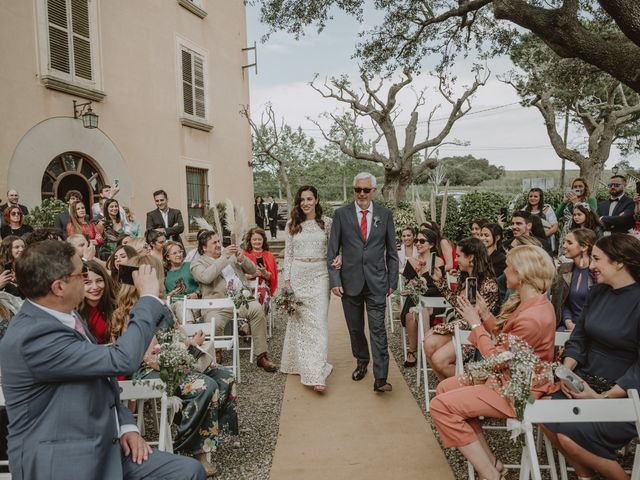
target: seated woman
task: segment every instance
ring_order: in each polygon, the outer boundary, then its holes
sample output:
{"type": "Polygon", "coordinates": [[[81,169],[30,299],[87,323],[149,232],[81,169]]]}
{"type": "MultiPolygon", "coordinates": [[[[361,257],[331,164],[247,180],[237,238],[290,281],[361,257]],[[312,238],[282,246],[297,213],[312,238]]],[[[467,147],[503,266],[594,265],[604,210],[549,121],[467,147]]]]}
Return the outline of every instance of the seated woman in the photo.
{"type": "Polygon", "coordinates": [[[106,262],[106,269],[110,272],[111,278],[115,283],[118,287],[120,282],[118,277],[119,273],[119,268],[120,264],[125,263],[137,255],[136,250],[132,247],[128,245],[122,245],[117,247],[113,254],[109,258],[106,262]]]}
{"type": "Polygon", "coordinates": [[[11,235],[21,237],[33,231],[33,228],[29,225],[24,223],[24,216],[22,210],[18,207],[7,207],[3,213],[4,224],[0,228],[0,237],[4,238],[11,235]]]}
{"type": "Polygon", "coordinates": [[[455,254],[456,250],[452,242],[441,234],[441,229],[437,222],[430,220],[420,225],[420,229],[429,229],[434,231],[438,237],[437,242],[437,248],[441,256],[445,263],[445,271],[450,272],[457,269],[458,267],[455,254]]]}
{"type": "Polygon", "coordinates": [[[106,270],[95,260],[90,260],[86,262],[88,274],[84,281],[84,300],[79,310],[81,314],[82,318],[86,319],[88,328],[98,344],[107,344],[110,340],[110,325],[111,317],[115,308],[115,300],[116,292],[114,283],[106,270]]]}
{"type": "Polygon", "coordinates": [[[145,238],[148,245],[150,247],[149,254],[153,256],[162,262],[163,260],[163,248],[166,241],[166,233],[155,230],[148,230],[145,234],[145,238]]]}
{"type": "Polygon", "coordinates": [[[278,283],[277,261],[269,249],[265,231],[258,227],[253,227],[247,234],[244,242],[247,247],[243,254],[251,261],[257,265],[257,270],[256,275],[251,275],[245,274],[249,280],[258,279],[258,299],[261,304],[264,304],[267,294],[271,297],[275,296],[278,283]]]}
{"type": "Polygon", "coordinates": [[[25,247],[25,243],[23,239],[17,236],[10,235],[2,239],[0,246],[0,290],[20,299],[24,299],[20,291],[16,282],[14,265],[15,261],[21,254],[25,247]]]}
{"type": "Polygon", "coordinates": [[[471,237],[476,238],[482,240],[483,236],[482,235],[482,229],[490,223],[488,219],[484,218],[477,218],[471,220],[469,224],[470,229],[471,237]]]}
{"type": "MultiPolygon", "coordinates": [[[[536,238],[530,235],[522,235],[513,238],[507,247],[507,251],[518,246],[527,245],[542,247],[541,242],[536,238]]],[[[506,275],[504,273],[496,278],[499,288],[500,296],[500,300],[501,304],[504,304],[513,292],[513,290],[507,287],[506,275]]]]}
{"type": "Polygon", "coordinates": [[[496,223],[489,223],[481,228],[481,238],[486,248],[496,278],[500,277],[503,273],[506,266],[506,253],[502,247],[503,233],[502,227],[496,223]]]}
{"type": "MultiPolygon", "coordinates": [[[[467,298],[466,279],[470,277],[476,278],[477,286],[477,295],[482,298],[490,311],[494,312],[500,307],[498,286],[484,245],[478,238],[466,238],[461,241],[457,247],[456,257],[458,261],[459,274],[455,290],[453,292],[439,271],[434,272],[433,277],[434,282],[440,293],[454,308],[458,306],[458,300],[462,297],[467,298]]],[[[455,372],[455,353],[451,338],[456,324],[465,331],[471,328],[463,318],[457,318],[452,321],[434,326],[426,335],[424,341],[424,350],[430,366],[440,380],[453,376],[455,372]]],[[[473,349],[467,348],[464,355],[467,359],[471,357],[473,349]]]]}
{"type": "MultiPolygon", "coordinates": [[[[167,393],[175,394],[183,400],[182,410],[174,418],[177,428],[174,438],[174,449],[182,454],[196,457],[203,464],[208,476],[213,476],[217,468],[207,460],[207,454],[214,453],[224,434],[238,435],[237,415],[235,403],[236,395],[235,381],[231,373],[226,369],[213,364],[202,373],[191,372],[186,381],[181,384],[178,391],[167,393]]],[[[117,297],[117,306],[112,316],[111,338],[113,342],[126,330],[131,309],[138,299],[138,292],[133,285],[122,284],[117,297]]],[[[145,366],[139,376],[143,379],[159,378],[159,367],[153,350],[158,341],[154,337],[144,357],[145,366]]],[[[155,258],[148,255],[134,257],[127,263],[134,266],[150,265],[156,270],[162,291],[164,283],[163,265],[155,258]]],[[[204,341],[204,335],[201,331],[186,341],[186,346],[201,345],[204,341]]],[[[179,329],[179,323],[173,326],[179,329]]]]}
{"type": "MultiPolygon", "coordinates": [[[[185,297],[191,299],[199,298],[200,289],[200,285],[193,277],[190,270],[190,263],[184,261],[184,248],[182,244],[172,241],[168,241],[164,244],[163,255],[165,271],[165,279],[164,284],[167,292],[167,296],[171,298],[171,309],[182,324],[183,298],[185,297]]],[[[189,309],[187,312],[188,317],[186,323],[194,323],[193,313],[189,309]]]]}
{"type": "Polygon", "coordinates": [[[603,236],[604,230],[603,226],[595,212],[587,203],[578,203],[573,206],[572,219],[572,225],[569,230],[574,230],[580,228],[586,228],[592,230],[598,239],[603,236]]]}
{"type": "Polygon", "coordinates": [[[78,234],[85,236],[94,247],[99,251],[99,247],[104,243],[104,239],[98,227],[93,223],[87,220],[85,205],[81,202],[77,202],[71,210],[70,220],[66,227],[66,232],[68,236],[78,234]]]}
{"type": "Polygon", "coordinates": [[[406,227],[402,228],[401,235],[401,245],[398,251],[399,269],[400,272],[403,272],[408,258],[415,257],[419,254],[418,253],[415,240],[416,236],[415,227],[406,227]]]}
{"type": "MultiPolygon", "coordinates": [[[[405,283],[421,275],[427,281],[427,291],[423,296],[439,296],[439,293],[432,280],[429,274],[431,266],[432,251],[436,253],[434,269],[439,269],[443,275],[445,265],[443,259],[437,256],[437,245],[438,239],[437,234],[432,230],[426,229],[418,232],[416,243],[418,255],[407,259],[406,266],[402,273],[405,283]]],[[[414,314],[410,311],[412,307],[416,306],[412,298],[407,296],[401,312],[401,319],[402,325],[407,329],[408,343],[407,359],[403,365],[407,368],[415,367],[417,361],[416,354],[417,350],[418,328],[418,323],[414,314]]],[[[406,296],[406,292],[401,292],[401,295],[406,296]]]]}
{"type": "Polygon", "coordinates": [[[562,247],[566,258],[571,259],[572,263],[562,263],[559,268],[557,277],[552,290],[552,297],[556,312],[557,324],[557,331],[572,331],[581,313],[590,288],[596,283],[595,276],[589,270],[590,259],[592,248],[597,238],[593,231],[583,228],[579,228],[568,232],[564,239],[562,247]]]}
{"type": "MultiPolygon", "coordinates": [[[[508,286],[516,291],[503,306],[497,318],[490,314],[480,297],[477,309],[461,296],[459,300],[459,313],[471,327],[470,341],[485,357],[504,351],[506,347],[494,345],[494,337],[501,333],[515,335],[528,343],[542,361],[552,362],[554,353],[555,319],[553,308],[547,297],[546,293],[555,275],[555,268],[549,255],[540,247],[520,246],[508,252],[505,272],[508,286]]],[[[463,375],[446,379],[438,385],[436,397],[430,402],[430,413],[445,448],[457,448],[471,463],[481,479],[494,480],[503,477],[504,467],[490,450],[477,417],[515,418],[516,414],[509,402],[487,384],[469,385],[463,375]]],[[[532,393],[537,398],[554,389],[551,383],[533,389],[532,393]]]]}
{"type": "MultiPolygon", "coordinates": [[[[628,389],[640,389],[640,339],[638,335],[640,328],[640,241],[631,235],[615,233],[597,241],[593,249],[590,268],[596,274],[597,284],[591,290],[570,339],[565,346],[563,364],[572,369],[583,379],[584,391],[576,394],[565,387],[553,395],[553,399],[572,398],[626,398],[628,389]]],[[[545,424],[543,429],[552,442],[574,468],[579,478],[596,478],[594,471],[610,479],[625,479],[629,478],[616,460],[616,452],[638,435],[634,423],[569,423],[563,424],[545,424]]]]}

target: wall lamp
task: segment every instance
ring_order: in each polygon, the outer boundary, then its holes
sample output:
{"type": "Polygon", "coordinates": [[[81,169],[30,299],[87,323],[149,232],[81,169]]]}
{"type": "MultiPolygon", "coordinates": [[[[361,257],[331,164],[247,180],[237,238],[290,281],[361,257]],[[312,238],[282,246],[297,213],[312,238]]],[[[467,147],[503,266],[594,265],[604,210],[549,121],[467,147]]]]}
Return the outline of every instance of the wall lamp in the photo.
{"type": "Polygon", "coordinates": [[[92,102],[78,103],[73,99],[74,113],[74,119],[81,118],[83,123],[83,127],[89,129],[94,129],[98,127],[98,120],[99,116],[93,112],[92,107],[91,109],[92,102]]]}

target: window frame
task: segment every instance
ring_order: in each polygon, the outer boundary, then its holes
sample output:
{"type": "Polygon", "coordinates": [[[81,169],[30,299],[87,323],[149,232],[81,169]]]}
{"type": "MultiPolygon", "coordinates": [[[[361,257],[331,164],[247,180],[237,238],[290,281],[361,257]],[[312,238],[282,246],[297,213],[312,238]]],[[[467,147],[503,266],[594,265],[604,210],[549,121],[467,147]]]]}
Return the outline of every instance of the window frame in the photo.
{"type": "MultiPolygon", "coordinates": [[[[70,17],[68,17],[67,30],[69,42],[69,61],[72,66],[69,73],[52,68],[50,60],[50,45],[48,11],[48,0],[36,0],[36,11],[38,63],[40,78],[45,87],[96,101],[102,101],[106,96],[103,87],[103,83],[101,67],[100,29],[98,0],[87,0],[88,13],[89,41],[91,68],[93,78],[90,80],[74,75],[74,52],[72,39],[74,34],[70,33],[70,17]]],[[[67,11],[69,16],[72,0],[65,0],[67,11]]]]}
{"type": "Polygon", "coordinates": [[[197,16],[202,19],[207,16],[207,12],[204,8],[204,0],[178,0],[178,4],[197,16]]]}
{"type": "Polygon", "coordinates": [[[180,36],[176,36],[176,64],[177,100],[178,113],[181,124],[188,127],[194,128],[208,132],[212,130],[213,126],[210,121],[210,115],[211,109],[210,105],[209,80],[209,58],[208,51],[198,46],[192,42],[180,36]],[[184,89],[182,57],[182,53],[185,49],[192,55],[198,55],[202,60],[204,103],[205,117],[200,117],[194,114],[187,113],[184,108],[184,89]]]}
{"type": "Polygon", "coordinates": [[[210,165],[196,162],[189,161],[184,163],[185,184],[186,190],[185,192],[187,212],[187,225],[188,233],[197,233],[199,227],[191,225],[191,211],[197,208],[201,209],[200,216],[204,217],[207,209],[211,207],[211,201],[209,193],[211,184],[211,174],[210,165]],[[200,175],[200,181],[206,182],[198,184],[202,198],[202,207],[191,207],[191,204],[189,196],[189,184],[189,172],[195,173],[200,175]]]}

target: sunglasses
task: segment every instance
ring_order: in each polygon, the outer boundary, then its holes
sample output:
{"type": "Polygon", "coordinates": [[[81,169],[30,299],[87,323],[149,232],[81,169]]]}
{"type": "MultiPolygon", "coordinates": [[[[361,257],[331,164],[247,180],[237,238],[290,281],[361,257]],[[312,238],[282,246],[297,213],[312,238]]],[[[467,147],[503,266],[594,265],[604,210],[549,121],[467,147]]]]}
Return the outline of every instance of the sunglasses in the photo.
{"type": "Polygon", "coordinates": [[[354,187],[354,192],[356,193],[360,193],[365,192],[363,193],[368,194],[374,189],[372,188],[364,188],[354,187]]]}
{"type": "Polygon", "coordinates": [[[423,238],[420,238],[416,240],[417,243],[424,244],[428,243],[428,240],[423,238]]]}
{"type": "Polygon", "coordinates": [[[622,185],[622,183],[609,183],[608,186],[609,188],[614,187],[621,187],[622,185]]]}
{"type": "Polygon", "coordinates": [[[22,213],[21,212],[13,211],[15,212],[10,212],[10,216],[22,216],[22,213]]]}

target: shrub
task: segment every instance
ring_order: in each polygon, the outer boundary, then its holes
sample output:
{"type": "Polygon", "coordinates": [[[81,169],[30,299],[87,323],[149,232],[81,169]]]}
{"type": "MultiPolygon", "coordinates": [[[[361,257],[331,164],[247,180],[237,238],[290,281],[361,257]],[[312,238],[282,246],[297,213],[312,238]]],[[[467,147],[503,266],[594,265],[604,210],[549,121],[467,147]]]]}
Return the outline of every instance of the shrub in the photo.
{"type": "Polygon", "coordinates": [[[496,221],[499,214],[500,208],[508,206],[509,198],[499,193],[491,192],[483,192],[473,191],[462,196],[459,210],[457,218],[455,234],[448,237],[453,240],[458,240],[470,235],[470,229],[469,224],[473,219],[480,218],[486,218],[492,222],[496,221]]]}
{"type": "MultiPolygon", "coordinates": [[[[401,230],[407,226],[418,227],[418,223],[416,219],[415,208],[412,202],[399,202],[396,207],[390,201],[381,200],[377,202],[393,211],[394,223],[397,238],[400,238],[401,230]]],[[[455,238],[454,234],[457,228],[458,209],[459,211],[458,203],[453,196],[448,196],[447,219],[446,224],[443,229],[443,234],[451,239],[455,238]]],[[[437,216],[441,213],[442,197],[436,198],[436,206],[437,216]]],[[[427,208],[424,213],[424,218],[428,220],[431,218],[431,209],[427,208]]]]}
{"type": "Polygon", "coordinates": [[[25,222],[35,229],[46,228],[53,228],[56,215],[64,211],[68,207],[65,203],[56,198],[48,198],[43,201],[41,205],[34,208],[31,211],[25,218],[25,222]]]}

